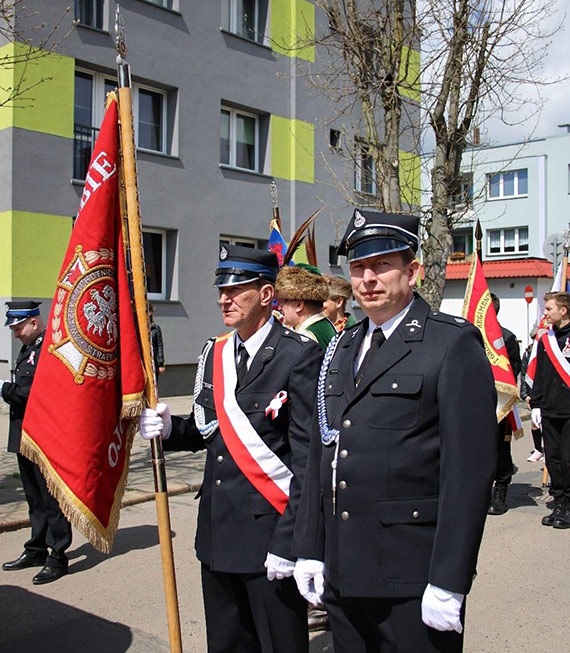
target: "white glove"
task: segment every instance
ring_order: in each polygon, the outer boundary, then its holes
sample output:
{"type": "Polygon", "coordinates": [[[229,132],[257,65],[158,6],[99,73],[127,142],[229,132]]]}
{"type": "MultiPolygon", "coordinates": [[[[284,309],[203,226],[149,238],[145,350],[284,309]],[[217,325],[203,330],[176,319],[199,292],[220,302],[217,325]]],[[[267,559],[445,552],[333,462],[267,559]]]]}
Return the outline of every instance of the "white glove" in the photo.
{"type": "Polygon", "coordinates": [[[428,626],[440,631],[449,631],[454,630],[462,634],[463,628],[460,619],[460,611],[464,598],[463,594],[453,592],[428,584],[422,598],[421,608],[422,612],[422,621],[428,626]]]}
{"type": "Polygon", "coordinates": [[[172,428],[172,423],[170,411],[168,405],[163,403],[157,403],[156,410],[149,408],[145,408],[139,418],[139,428],[142,439],[151,440],[162,435],[162,439],[166,439],[170,436],[172,428]]]}
{"type": "Polygon", "coordinates": [[[541,428],[542,418],[541,413],[541,409],[539,408],[533,408],[531,411],[531,420],[534,425],[538,428],[541,428]]]}
{"type": "Polygon", "coordinates": [[[324,591],[324,565],[323,561],[299,558],[296,563],[293,574],[300,594],[310,603],[316,607],[322,604],[322,599],[324,591]]]}
{"type": "Polygon", "coordinates": [[[273,581],[275,579],[281,580],[284,578],[292,576],[295,568],[295,562],[270,553],[268,553],[264,564],[267,570],[267,577],[269,581],[273,581]]]}

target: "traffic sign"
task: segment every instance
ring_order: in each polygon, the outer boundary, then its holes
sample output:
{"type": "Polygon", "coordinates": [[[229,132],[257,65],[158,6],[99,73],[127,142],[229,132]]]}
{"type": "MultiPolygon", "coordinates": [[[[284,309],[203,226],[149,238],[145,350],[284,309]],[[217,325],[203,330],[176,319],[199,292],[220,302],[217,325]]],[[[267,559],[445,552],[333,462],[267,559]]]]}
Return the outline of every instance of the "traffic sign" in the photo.
{"type": "Polygon", "coordinates": [[[526,301],[528,304],[532,303],[534,296],[534,290],[532,286],[528,285],[527,285],[524,290],[524,297],[526,301]]]}

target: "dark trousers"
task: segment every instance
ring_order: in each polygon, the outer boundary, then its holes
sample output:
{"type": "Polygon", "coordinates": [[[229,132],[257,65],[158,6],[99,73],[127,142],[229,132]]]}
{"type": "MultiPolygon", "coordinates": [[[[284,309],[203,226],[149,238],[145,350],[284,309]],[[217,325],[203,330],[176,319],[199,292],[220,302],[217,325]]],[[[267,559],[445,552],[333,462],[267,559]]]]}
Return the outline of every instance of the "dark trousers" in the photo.
{"type": "Polygon", "coordinates": [[[38,466],[22,455],[17,453],[22,484],[28,505],[31,525],[31,538],[25,543],[24,547],[32,556],[41,557],[46,556],[46,564],[55,567],[67,567],[68,561],[64,551],[71,545],[72,537],[72,528],[61,510],[57,501],[48,491],[45,479],[38,466]],[[48,548],[52,550],[48,556],[48,548]]]}
{"type": "Polygon", "coordinates": [[[570,418],[555,418],[543,417],[542,422],[542,428],[546,465],[551,478],[550,493],[553,497],[564,497],[570,501],[570,418]]]}
{"type": "Polygon", "coordinates": [[[281,580],[268,581],[265,574],[234,574],[213,571],[202,563],[202,585],[205,609],[208,653],[308,653],[307,604],[298,592],[295,582],[292,577],[281,580]]]}
{"type": "Polygon", "coordinates": [[[425,625],[421,618],[421,598],[353,598],[341,597],[336,589],[326,583],[324,597],[324,601],[327,609],[335,653],[460,653],[463,648],[463,635],[452,631],[440,632],[425,625]]]}
{"type": "Polygon", "coordinates": [[[511,483],[513,470],[513,462],[511,452],[511,440],[505,441],[506,432],[507,434],[508,421],[505,417],[498,425],[497,454],[498,452],[495,480],[497,486],[507,486],[511,483]]]}
{"type": "Polygon", "coordinates": [[[542,442],[542,433],[540,429],[536,429],[531,427],[531,433],[533,441],[534,447],[539,452],[543,453],[542,442]]]}

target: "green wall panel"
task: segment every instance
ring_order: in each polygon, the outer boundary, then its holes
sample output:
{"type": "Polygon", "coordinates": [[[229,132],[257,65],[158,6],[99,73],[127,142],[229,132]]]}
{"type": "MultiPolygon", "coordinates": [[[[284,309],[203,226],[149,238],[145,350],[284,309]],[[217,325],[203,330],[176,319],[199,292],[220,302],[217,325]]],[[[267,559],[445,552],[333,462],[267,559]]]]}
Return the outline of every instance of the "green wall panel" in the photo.
{"type": "Polygon", "coordinates": [[[0,48],[0,60],[12,60],[16,56],[16,64],[12,67],[0,67],[0,104],[6,101],[12,89],[21,87],[17,98],[0,107],[0,129],[15,127],[71,138],[73,137],[74,87],[75,60],[71,58],[51,53],[43,55],[41,51],[20,43],[10,43],[0,48]]]}
{"type": "Polygon", "coordinates": [[[312,38],[315,33],[315,6],[306,0],[273,0],[271,7],[271,45],[273,50],[290,57],[295,57],[314,62],[314,47],[311,46],[299,49],[300,44],[312,38]]]}
{"type": "Polygon", "coordinates": [[[406,81],[410,88],[401,89],[402,94],[419,103],[420,99],[420,51],[411,48],[403,47],[402,58],[400,65],[400,77],[406,81]]]}
{"type": "Polygon", "coordinates": [[[52,298],[55,291],[55,286],[71,233],[72,217],[16,211],[9,211],[0,214],[0,235],[3,245],[0,251],[0,296],[52,298]]]}
{"type": "Polygon", "coordinates": [[[420,156],[416,154],[400,150],[399,157],[399,176],[402,202],[406,203],[412,206],[420,206],[421,202],[420,156]]]}
{"type": "Polygon", "coordinates": [[[293,120],[275,115],[271,115],[271,158],[272,167],[271,172],[273,176],[285,179],[314,183],[314,125],[300,120],[293,120]]]}

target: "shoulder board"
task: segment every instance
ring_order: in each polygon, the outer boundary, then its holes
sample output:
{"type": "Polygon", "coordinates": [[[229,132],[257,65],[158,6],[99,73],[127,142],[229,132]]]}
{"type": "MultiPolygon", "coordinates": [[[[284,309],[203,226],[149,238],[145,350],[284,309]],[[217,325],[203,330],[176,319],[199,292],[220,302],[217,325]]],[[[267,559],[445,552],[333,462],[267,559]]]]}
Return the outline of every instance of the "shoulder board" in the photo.
{"type": "Polygon", "coordinates": [[[312,339],[302,334],[300,334],[288,327],[284,327],[282,332],[283,336],[291,338],[303,344],[310,342],[315,342],[312,339]]]}
{"type": "Polygon", "coordinates": [[[457,327],[463,327],[471,324],[467,319],[460,316],[456,316],[441,312],[435,311],[430,311],[427,318],[440,322],[451,324],[457,327]]]}

